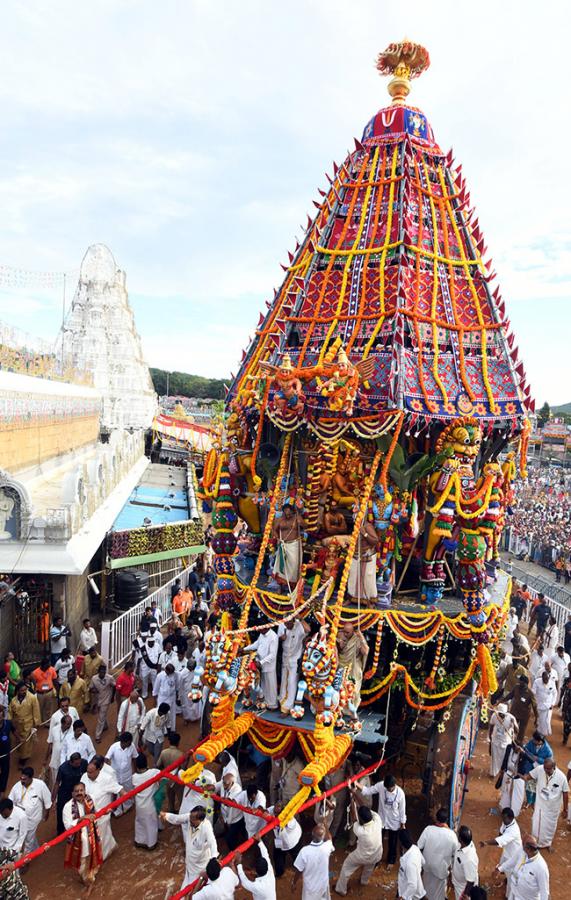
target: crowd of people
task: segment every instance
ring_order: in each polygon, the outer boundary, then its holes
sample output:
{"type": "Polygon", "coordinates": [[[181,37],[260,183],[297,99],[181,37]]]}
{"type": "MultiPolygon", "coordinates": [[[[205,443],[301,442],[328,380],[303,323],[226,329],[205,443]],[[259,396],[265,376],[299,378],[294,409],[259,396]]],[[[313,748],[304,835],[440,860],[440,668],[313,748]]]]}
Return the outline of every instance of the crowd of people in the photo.
{"type": "MultiPolygon", "coordinates": [[[[14,861],[38,847],[37,829],[54,812],[54,833],[61,834],[84,819],[88,824],[67,838],[63,866],[75,871],[90,894],[101,866],[117,848],[112,817],[133,812],[132,836],[135,847],[149,852],[158,848],[161,830],[178,826],[185,846],[185,867],[181,888],[195,883],[195,898],[232,898],[240,886],[255,898],[275,900],[279,882],[293,891],[299,883],[305,900],[329,898],[331,888],[342,897],[369,883],[373,871],[382,864],[396,868],[397,897],[401,900],[444,900],[450,889],[457,900],[481,900],[488,895],[479,884],[479,850],[486,843],[499,848],[497,870],[511,900],[549,900],[549,869],[541,850],[551,848],[561,814],[568,816],[568,776],[556,767],[551,749],[553,708],[562,707],[565,743],[571,730],[571,619],[561,635],[544,596],[533,605],[525,584],[515,590],[498,674],[499,686],[489,727],[490,777],[496,781],[502,822],[495,835],[477,847],[469,827],[449,828],[449,811],[440,809],[415,842],[407,824],[407,797],[392,772],[374,777],[364,772],[371,760],[354,751],[340,769],[328,776],[322,787],[342,787],[304,815],[272,829],[270,841],[260,833],[269,816],[277,816],[299,789],[298,775],[306,763],[296,742],[284,759],[265,758],[252,744],[228,749],[189,786],[165,776],[186,767],[181,746],[180,726],[194,723],[208,733],[208,692],[193,700],[190,688],[194,669],[204,664],[205,636],[212,625],[208,568],[172,585],[172,616],[166,624],[155,605],[146,608],[133,641],[133,654],[118,674],[109,672],[99,652],[96,629],[85,619],[76,656],[69,649],[70,631],[59,617],[50,628],[50,654],[25,677],[10,653],[0,674],[0,868],[0,897],[24,900],[29,894],[14,861]],[[347,850],[332,884],[331,854],[348,831],[347,850]],[[517,819],[526,803],[534,807],[531,833],[523,835],[517,819]],[[115,738],[103,753],[97,751],[108,730],[115,738]],[[242,858],[239,848],[250,837],[255,849],[242,858]],[[219,865],[226,849],[236,852],[229,866],[219,865]],[[43,767],[31,766],[39,740],[43,767]],[[120,801],[112,814],[96,815],[115,800],[120,801]],[[531,608],[528,634],[520,619],[531,608]],[[132,797],[129,792],[147,785],[132,797]]],[[[267,706],[287,711],[293,701],[292,684],[309,630],[296,619],[276,629],[267,626],[253,644],[267,706]]],[[[347,625],[340,635],[340,650],[358,682],[366,657],[361,636],[347,625]]]]}
{"type": "Polygon", "coordinates": [[[571,579],[571,477],[561,467],[549,466],[545,468],[530,468],[526,481],[517,481],[514,486],[515,500],[512,515],[507,518],[507,535],[510,548],[521,558],[553,570],[558,581],[568,583],[571,579]]]}

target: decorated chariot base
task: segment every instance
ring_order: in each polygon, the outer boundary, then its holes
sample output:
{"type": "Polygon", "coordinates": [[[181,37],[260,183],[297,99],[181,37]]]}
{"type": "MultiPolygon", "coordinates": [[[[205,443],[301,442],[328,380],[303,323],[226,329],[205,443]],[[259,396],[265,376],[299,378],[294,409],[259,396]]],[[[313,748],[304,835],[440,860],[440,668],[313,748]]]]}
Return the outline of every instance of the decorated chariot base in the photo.
{"type": "Polygon", "coordinates": [[[425,116],[406,102],[411,80],[429,66],[427,51],[415,43],[392,44],[378,59],[380,73],[389,74],[392,105],[376,114],[341,166],[336,165],[302,241],[290,256],[283,283],[268,306],[229,390],[224,428],[206,459],[201,490],[214,527],[217,625],[208,632],[205,669],[196,670],[193,691],[197,699],[207,687],[212,734],[198,749],[184,779],[191,782],[220,751],[245,736],[263,753],[280,757],[299,745],[308,763],[299,776],[300,790],[280,816],[287,822],[329,771],[339,768],[356,741],[368,744],[378,753],[424,755],[423,779],[431,803],[449,801],[453,820],[459,815],[476,724],[497,686],[494,663],[509,605],[510,580],[499,568],[498,545],[510,506],[517,464],[524,474],[530,393],[490,265],[461,171],[438,147],[425,116]],[[284,644],[280,696],[268,664],[280,634],[284,644]]]}

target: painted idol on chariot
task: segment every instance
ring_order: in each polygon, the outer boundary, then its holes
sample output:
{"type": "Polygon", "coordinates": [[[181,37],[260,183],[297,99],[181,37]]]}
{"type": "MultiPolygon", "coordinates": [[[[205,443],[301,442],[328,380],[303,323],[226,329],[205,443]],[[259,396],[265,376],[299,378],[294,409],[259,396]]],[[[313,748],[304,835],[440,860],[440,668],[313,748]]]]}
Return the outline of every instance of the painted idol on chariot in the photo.
{"type": "Polygon", "coordinates": [[[389,77],[390,104],[371,117],[353,151],[329,174],[303,238],[289,255],[283,281],[262,315],[227,395],[225,425],[203,468],[202,495],[214,527],[217,626],[207,637],[205,666],[195,674],[195,694],[207,689],[210,735],[196,750],[185,780],[192,781],[221,750],[242,741],[273,757],[286,756],[294,747],[306,756],[297,792],[280,815],[285,823],[357,745],[375,759],[385,755],[404,777],[415,777],[429,805],[449,805],[452,825],[458,820],[477,725],[496,686],[495,661],[509,604],[510,580],[500,569],[498,551],[517,463],[524,471],[530,392],[462,171],[439,146],[424,112],[408,103],[411,82],[430,65],[427,50],[407,41],[390,45],[377,59],[378,72],[389,77]],[[270,632],[287,641],[287,691],[288,703],[271,710],[263,695],[264,673],[273,665],[270,632]]]}

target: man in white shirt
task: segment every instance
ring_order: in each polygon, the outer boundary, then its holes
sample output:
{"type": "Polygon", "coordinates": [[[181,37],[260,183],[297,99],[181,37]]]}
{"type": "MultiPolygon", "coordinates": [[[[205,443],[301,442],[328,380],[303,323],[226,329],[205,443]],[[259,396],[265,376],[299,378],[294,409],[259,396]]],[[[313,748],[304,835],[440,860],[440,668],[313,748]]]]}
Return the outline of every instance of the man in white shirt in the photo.
{"type": "Polygon", "coordinates": [[[221,867],[217,859],[210,859],[206,867],[206,878],[202,878],[201,882],[205,885],[192,895],[195,900],[233,900],[235,893],[235,889],[241,884],[237,874],[231,866],[227,866],[221,867]]]}
{"type": "Polygon", "coordinates": [[[158,673],[153,689],[153,694],[156,698],[157,706],[164,705],[169,705],[169,713],[167,719],[167,727],[174,731],[176,727],[176,711],[177,689],[178,683],[174,665],[169,662],[164,670],[158,673]]]}
{"type": "Polygon", "coordinates": [[[72,732],[66,736],[62,742],[61,749],[61,764],[67,761],[73,753],[78,752],[82,758],[89,763],[95,754],[95,748],[91,739],[85,732],[85,726],[83,720],[77,719],[72,726],[72,732]]]}
{"type": "Polygon", "coordinates": [[[231,774],[234,776],[234,780],[241,788],[241,779],[239,770],[235,757],[228,751],[223,751],[217,756],[217,761],[222,767],[220,782],[226,774],[231,774]]]}
{"type": "MultiPolygon", "coordinates": [[[[160,782],[157,781],[135,795],[135,821],[134,840],[135,846],[152,850],[157,846],[159,826],[159,816],[156,809],[154,797],[159,788],[160,782]]],[[[133,787],[138,787],[159,774],[160,770],[156,768],[149,769],[145,754],[141,753],[136,760],[136,770],[132,777],[133,787]]]]}
{"type": "MultiPolygon", "coordinates": [[[[294,862],[298,852],[302,834],[302,829],[295,815],[286,825],[282,827],[278,825],[274,827],[274,864],[276,877],[279,878],[284,874],[287,862],[288,854],[294,862]]],[[[284,808],[284,804],[278,802],[273,806],[268,808],[268,813],[274,817],[278,817],[284,808]]]]}
{"type": "Polygon", "coordinates": [[[120,734],[127,731],[132,734],[135,745],[139,744],[139,730],[146,712],[145,706],[143,701],[136,690],[133,690],[129,697],[122,701],[118,714],[117,721],[117,733],[120,734]]]}
{"type": "Polygon", "coordinates": [[[387,868],[393,866],[396,862],[397,857],[399,833],[405,828],[407,819],[406,812],[406,799],[403,789],[398,786],[394,775],[390,774],[373,786],[367,786],[362,783],[357,783],[357,789],[362,798],[367,798],[378,795],[378,812],[388,836],[387,868]]]}
{"type": "Polygon", "coordinates": [[[276,900],[276,880],[267,849],[262,839],[256,834],[253,839],[257,841],[260,855],[256,860],[254,868],[256,875],[254,882],[246,876],[241,861],[241,853],[236,850],[235,857],[235,861],[237,865],[237,873],[242,886],[252,894],[253,900],[276,900]]]}
{"type": "Polygon", "coordinates": [[[508,898],[513,898],[513,886],[512,879],[513,873],[520,862],[523,854],[523,848],[520,828],[515,818],[513,810],[509,807],[504,807],[501,812],[502,824],[497,837],[489,840],[480,842],[480,846],[498,846],[502,848],[502,854],[496,869],[506,876],[506,894],[508,898]]]}
{"type": "Polygon", "coordinates": [[[268,709],[278,709],[277,674],[276,670],[279,641],[277,633],[268,624],[254,642],[246,647],[244,651],[251,651],[255,650],[261,671],[261,687],[266,705],[268,709]]]}
{"type": "Polygon", "coordinates": [[[295,702],[298,678],[298,664],[303,652],[304,642],[311,628],[305,621],[295,618],[279,625],[278,636],[282,646],[282,656],[281,679],[279,698],[281,712],[287,715],[295,702]]]}
{"type": "Polygon", "coordinates": [[[565,651],[563,646],[558,646],[551,656],[551,664],[558,677],[558,694],[556,703],[559,703],[560,695],[564,680],[569,674],[568,668],[571,658],[569,654],[565,651]]]}
{"type": "Polygon", "coordinates": [[[567,819],[569,791],[567,779],[563,772],[557,768],[552,757],[545,760],[543,764],[535,767],[525,776],[525,780],[533,780],[536,784],[536,793],[532,823],[533,833],[537,840],[538,847],[545,848],[550,848],[557,829],[557,825],[562,807],[565,819],[567,819]]]}
{"type": "Polygon", "coordinates": [[[499,703],[496,709],[491,716],[489,726],[490,776],[496,778],[501,769],[507,746],[512,744],[518,732],[518,724],[514,716],[508,710],[506,703],[499,703]]]}
{"type": "Polygon", "coordinates": [[[472,837],[471,829],[466,826],[460,826],[458,833],[458,838],[460,845],[454,856],[451,877],[452,883],[455,893],[455,900],[462,900],[469,895],[471,888],[479,883],[478,877],[479,859],[472,837]]]}
{"type": "Polygon", "coordinates": [[[553,708],[557,697],[557,690],[548,672],[543,670],[540,677],[536,678],[533,683],[532,688],[536,698],[538,713],[538,730],[547,737],[552,734],[551,720],[553,708]]]}
{"type": "Polygon", "coordinates": [[[61,763],[61,747],[67,733],[71,733],[72,724],[80,717],[75,707],[70,706],[69,698],[60,697],[58,709],[50,718],[46,752],[45,763],[50,769],[50,785],[53,787],[57,778],[57,772],[61,763]]]}
{"type": "Polygon", "coordinates": [[[20,808],[16,806],[12,800],[8,798],[3,798],[0,802],[0,849],[11,851],[17,856],[21,855],[24,845],[28,829],[28,821],[26,813],[20,808]]]}
{"type": "Polygon", "coordinates": [[[34,777],[34,769],[30,767],[23,767],[20,779],[12,788],[9,794],[9,799],[20,809],[25,813],[27,821],[27,830],[23,850],[24,854],[28,853],[37,848],[39,844],[36,835],[37,829],[43,818],[47,820],[52,803],[51,795],[44,781],[34,777]]]}
{"type": "Polygon", "coordinates": [[[367,885],[374,868],[381,860],[383,853],[383,828],[380,816],[366,806],[360,806],[357,812],[354,800],[351,804],[351,815],[353,822],[353,831],[357,840],[356,848],[345,859],[335,887],[335,892],[343,896],[347,895],[348,882],[354,872],[361,868],[361,885],[367,885]]]}
{"type": "Polygon", "coordinates": [[[427,896],[432,900],[445,900],[446,894],[448,877],[459,843],[454,833],[448,826],[448,811],[442,808],[436,812],[436,824],[427,826],[422,832],[418,841],[418,846],[424,857],[423,881],[427,896]]]}
{"type": "Polygon", "coordinates": [[[141,695],[144,700],[148,695],[149,683],[152,691],[158,671],[160,670],[159,660],[160,650],[155,640],[149,636],[142,635],[138,641],[138,645],[135,649],[135,654],[139,656],[139,672],[142,686],[141,695]]]}
{"type": "MultiPolygon", "coordinates": [[[[222,804],[220,811],[221,818],[226,827],[225,834],[226,842],[230,850],[234,850],[245,840],[246,836],[243,812],[239,809],[222,804]]],[[[216,786],[216,792],[222,797],[237,802],[241,792],[241,786],[237,784],[233,773],[227,772],[216,786]]]]}
{"type": "Polygon", "coordinates": [[[400,858],[397,886],[397,894],[398,900],[422,900],[426,895],[422,879],[422,868],[424,864],[424,858],[417,845],[413,843],[409,833],[405,829],[400,836],[400,840],[403,852],[400,858]]]}
{"type": "Polygon", "coordinates": [[[80,632],[79,643],[80,650],[85,654],[89,651],[91,647],[97,646],[98,640],[95,629],[93,628],[89,619],[83,619],[83,627],[80,632]]]}
{"type": "MultiPolygon", "coordinates": [[[[264,793],[258,788],[256,783],[251,783],[238,795],[237,802],[246,807],[253,809],[259,809],[266,810],[266,798],[264,793]]],[[[244,813],[244,822],[248,838],[253,838],[260,828],[264,821],[260,816],[244,813]]]]}
{"type": "Polygon", "coordinates": [[[161,812],[160,817],[162,821],[175,825],[186,825],[185,848],[185,875],[180,890],[182,890],[196,880],[206,868],[210,859],[215,859],[218,855],[218,849],[212,826],[202,806],[196,806],[189,813],[178,814],[161,812]]]}
{"type": "Polygon", "coordinates": [[[165,670],[168,664],[172,664],[176,669],[177,653],[174,648],[173,642],[170,637],[164,640],[164,648],[159,656],[159,663],[162,669],[165,670]]]}
{"type": "Polygon", "coordinates": [[[64,648],[59,658],[56,662],[54,667],[57,674],[57,679],[60,685],[67,681],[69,670],[75,666],[75,657],[73,656],[68,648],[64,648]]]}
{"type": "Polygon", "coordinates": [[[549,870],[547,864],[538,851],[538,844],[536,838],[531,835],[524,835],[523,842],[524,856],[516,866],[512,876],[512,889],[511,900],[549,900],[550,895],[549,884],[549,870]]]}
{"type": "Polygon", "coordinates": [[[302,900],[329,900],[330,896],[329,871],[329,861],[334,849],[330,834],[322,824],[317,824],[312,831],[312,842],[304,847],[298,853],[294,862],[295,873],[293,883],[294,890],[302,877],[303,879],[302,900]]]}
{"type": "MultiPolygon", "coordinates": [[[[106,758],[114,770],[117,781],[124,789],[126,793],[133,789],[133,782],[134,762],[138,756],[138,752],[134,743],[133,736],[130,732],[125,732],[120,735],[119,740],[112,744],[106,754],[106,758]]],[[[114,811],[114,816],[119,816],[134,806],[134,799],[129,799],[114,811]]]]}
{"type": "Polygon", "coordinates": [[[169,705],[165,703],[161,703],[157,708],[149,710],[145,715],[141,724],[141,737],[144,745],[152,755],[156,766],[163,747],[165,737],[167,730],[167,721],[170,711],[169,705]]]}
{"type": "MultiPolygon", "coordinates": [[[[192,811],[193,807],[201,806],[205,809],[208,820],[212,823],[214,814],[214,802],[211,798],[209,793],[202,793],[194,790],[190,784],[184,787],[181,803],[179,809],[179,816],[192,811]]],[[[199,787],[210,789],[214,792],[216,788],[216,777],[211,771],[205,768],[201,773],[194,783],[199,787]]],[[[182,823],[182,830],[185,841],[188,829],[188,823],[182,823]]]]}

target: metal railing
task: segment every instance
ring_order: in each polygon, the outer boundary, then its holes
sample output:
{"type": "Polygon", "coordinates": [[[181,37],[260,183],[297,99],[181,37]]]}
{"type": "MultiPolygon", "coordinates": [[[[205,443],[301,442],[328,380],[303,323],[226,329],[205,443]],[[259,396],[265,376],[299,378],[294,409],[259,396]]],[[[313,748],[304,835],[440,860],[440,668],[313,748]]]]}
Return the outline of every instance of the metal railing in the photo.
{"type": "Polygon", "coordinates": [[[183,585],[192,568],[188,567],[180,572],[146,598],[118,617],[109,621],[103,621],[101,627],[101,653],[110,670],[116,668],[128,658],[132,651],[132,641],[138,632],[140,621],[145,609],[155,602],[163,617],[163,623],[169,621],[172,615],[171,594],[171,587],[179,577],[183,585]]]}
{"type": "MultiPolygon", "coordinates": [[[[528,590],[533,601],[537,597],[539,593],[543,593],[545,597],[559,628],[559,634],[561,643],[563,643],[563,629],[571,614],[571,604],[567,603],[563,603],[549,595],[548,590],[551,586],[547,584],[545,590],[538,586],[533,587],[533,576],[531,576],[523,570],[519,570],[517,566],[512,565],[512,575],[518,582],[527,584],[528,590]]],[[[524,615],[525,621],[529,622],[533,604],[529,603],[524,615]]]]}

